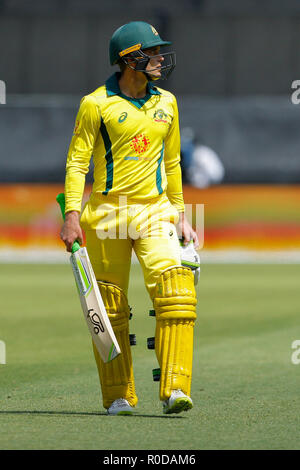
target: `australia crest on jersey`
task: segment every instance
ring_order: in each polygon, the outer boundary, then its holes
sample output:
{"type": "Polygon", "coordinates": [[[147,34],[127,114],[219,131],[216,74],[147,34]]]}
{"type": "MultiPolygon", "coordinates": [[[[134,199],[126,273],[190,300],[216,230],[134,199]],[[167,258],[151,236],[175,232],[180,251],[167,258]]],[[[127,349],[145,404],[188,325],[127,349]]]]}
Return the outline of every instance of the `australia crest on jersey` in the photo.
{"type": "Polygon", "coordinates": [[[157,110],[156,110],[153,116],[153,118],[155,122],[159,122],[168,123],[168,119],[167,121],[168,116],[163,109],[159,109],[157,110]]]}

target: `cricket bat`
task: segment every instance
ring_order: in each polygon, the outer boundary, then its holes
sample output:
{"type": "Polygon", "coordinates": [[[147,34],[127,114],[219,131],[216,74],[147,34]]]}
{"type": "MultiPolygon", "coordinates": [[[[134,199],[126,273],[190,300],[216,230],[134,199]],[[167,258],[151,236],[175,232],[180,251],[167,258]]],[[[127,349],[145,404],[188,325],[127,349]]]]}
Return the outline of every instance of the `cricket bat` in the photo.
{"type": "MultiPolygon", "coordinates": [[[[121,353],[121,351],[116,338],[108,317],[100,292],[89,258],[86,247],[80,247],[79,243],[75,241],[72,247],[72,252],[70,260],[76,283],[84,316],[92,337],[94,343],[104,363],[106,363],[112,360],[121,353]]],[[[63,218],[65,221],[65,197],[64,193],[59,193],[56,199],[60,206],[63,218]]]]}

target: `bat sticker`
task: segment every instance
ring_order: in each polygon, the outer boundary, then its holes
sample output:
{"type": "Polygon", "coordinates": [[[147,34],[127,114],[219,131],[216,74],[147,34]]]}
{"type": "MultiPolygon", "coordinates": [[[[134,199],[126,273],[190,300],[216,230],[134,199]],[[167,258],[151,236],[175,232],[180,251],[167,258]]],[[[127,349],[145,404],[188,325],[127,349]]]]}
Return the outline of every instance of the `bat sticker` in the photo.
{"type": "Polygon", "coordinates": [[[99,316],[96,312],[92,314],[89,313],[94,311],[94,309],[89,309],[88,312],[88,316],[86,317],[90,318],[91,321],[94,326],[94,330],[95,334],[97,334],[101,331],[103,334],[105,331],[105,329],[99,316]]]}

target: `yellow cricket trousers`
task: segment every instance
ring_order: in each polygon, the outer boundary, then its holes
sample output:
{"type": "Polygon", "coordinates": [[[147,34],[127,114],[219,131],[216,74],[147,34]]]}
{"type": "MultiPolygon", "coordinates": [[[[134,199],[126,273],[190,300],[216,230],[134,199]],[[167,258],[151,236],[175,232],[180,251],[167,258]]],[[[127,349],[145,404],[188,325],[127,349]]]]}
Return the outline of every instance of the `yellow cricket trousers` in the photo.
{"type": "Polygon", "coordinates": [[[81,219],[81,225],[86,235],[86,245],[95,274],[96,279],[112,283],[118,286],[127,296],[132,252],[133,249],[143,270],[145,285],[152,300],[156,283],[161,272],[171,266],[181,264],[179,243],[175,225],[178,221],[178,212],[170,203],[166,195],[162,194],[147,204],[141,204],[123,197],[111,198],[100,195],[92,195],[85,207],[81,219]]]}

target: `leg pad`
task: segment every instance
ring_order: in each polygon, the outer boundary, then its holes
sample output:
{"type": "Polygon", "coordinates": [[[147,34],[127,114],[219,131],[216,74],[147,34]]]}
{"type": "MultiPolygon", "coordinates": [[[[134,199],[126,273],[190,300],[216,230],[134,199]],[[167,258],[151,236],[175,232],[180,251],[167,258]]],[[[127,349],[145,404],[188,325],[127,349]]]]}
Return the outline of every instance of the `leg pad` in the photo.
{"type": "Polygon", "coordinates": [[[156,316],[155,351],[161,369],[160,386],[160,399],[165,400],[170,397],[172,390],[181,389],[185,394],[190,395],[192,373],[193,343],[194,324],[196,319],[196,299],[193,274],[189,268],[175,266],[166,270],[161,274],[156,287],[154,301],[154,305],[156,316]]]}
{"type": "Polygon", "coordinates": [[[98,284],[103,301],[113,329],[121,349],[121,354],[111,361],[107,363],[103,363],[94,345],[93,347],[99,375],[102,390],[103,404],[104,408],[109,408],[113,401],[119,398],[125,398],[131,406],[135,406],[137,402],[137,398],[135,390],[130,343],[129,324],[130,310],[127,299],[123,291],[118,286],[98,280],[98,284]]]}

